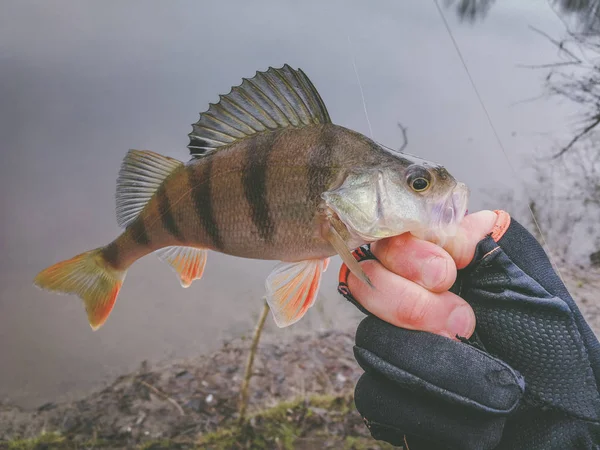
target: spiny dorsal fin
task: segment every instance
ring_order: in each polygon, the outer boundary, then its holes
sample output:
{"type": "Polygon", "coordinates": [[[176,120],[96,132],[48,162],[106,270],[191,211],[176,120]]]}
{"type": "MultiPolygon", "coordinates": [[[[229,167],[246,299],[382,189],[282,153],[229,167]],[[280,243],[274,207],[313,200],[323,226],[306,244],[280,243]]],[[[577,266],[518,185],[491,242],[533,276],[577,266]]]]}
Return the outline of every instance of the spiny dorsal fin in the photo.
{"type": "Polygon", "coordinates": [[[243,78],[241,85],[232,88],[228,94],[220,96],[219,104],[210,104],[209,110],[200,114],[200,120],[193,125],[193,131],[189,134],[190,140],[188,147],[193,157],[199,157],[214,151],[219,147],[264,131],[290,127],[301,127],[313,124],[331,123],[328,112],[320,96],[312,83],[301,69],[295,70],[286,64],[280,69],[270,68],[265,72],[259,72],[251,79],[243,78]]]}
{"type": "Polygon", "coordinates": [[[116,211],[118,224],[123,227],[129,225],[140,213],[165,179],[176,169],[183,166],[183,163],[173,158],[167,157],[151,151],[130,150],[124,158],[117,181],[116,202],[116,211]]]}

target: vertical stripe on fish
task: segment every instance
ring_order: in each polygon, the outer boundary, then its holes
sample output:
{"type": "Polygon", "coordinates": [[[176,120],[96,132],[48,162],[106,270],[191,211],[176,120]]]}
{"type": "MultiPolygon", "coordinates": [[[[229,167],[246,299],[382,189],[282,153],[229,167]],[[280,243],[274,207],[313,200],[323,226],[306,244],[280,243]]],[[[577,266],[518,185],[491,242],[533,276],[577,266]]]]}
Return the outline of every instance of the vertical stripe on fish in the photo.
{"type": "Polygon", "coordinates": [[[142,246],[148,246],[151,241],[150,237],[147,232],[145,222],[145,216],[140,216],[132,222],[128,229],[131,234],[130,235],[135,243],[142,246]]]}
{"type": "Polygon", "coordinates": [[[322,127],[318,144],[310,152],[308,160],[308,189],[310,201],[315,201],[315,208],[321,200],[321,194],[327,190],[332,180],[333,153],[337,143],[337,138],[334,130],[330,127],[322,127]]]}
{"type": "Polygon", "coordinates": [[[189,172],[190,176],[191,194],[197,215],[200,220],[200,223],[210,241],[208,244],[216,250],[222,250],[224,247],[222,237],[215,219],[214,210],[212,202],[211,186],[212,182],[211,178],[213,161],[214,155],[209,155],[197,166],[190,167],[189,172]]]}
{"type": "Polygon", "coordinates": [[[274,221],[270,212],[267,191],[268,160],[271,153],[276,142],[276,133],[269,133],[260,139],[251,140],[247,146],[246,153],[246,162],[242,173],[243,181],[244,193],[251,210],[252,221],[258,231],[259,238],[269,243],[273,242],[276,229],[274,221]]]}
{"type": "Polygon", "coordinates": [[[171,203],[168,196],[166,185],[162,184],[159,188],[156,194],[158,203],[158,209],[162,224],[166,231],[180,242],[184,242],[184,237],[177,223],[173,208],[171,207],[171,203]]]}
{"type": "Polygon", "coordinates": [[[102,255],[106,262],[113,267],[118,267],[119,255],[119,248],[117,243],[114,241],[102,249],[102,255]]]}

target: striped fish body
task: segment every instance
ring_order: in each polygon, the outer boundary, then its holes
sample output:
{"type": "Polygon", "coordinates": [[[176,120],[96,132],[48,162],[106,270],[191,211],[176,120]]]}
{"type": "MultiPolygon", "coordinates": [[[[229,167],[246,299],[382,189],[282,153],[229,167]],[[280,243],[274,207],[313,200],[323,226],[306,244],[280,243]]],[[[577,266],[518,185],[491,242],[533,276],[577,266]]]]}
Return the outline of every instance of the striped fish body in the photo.
{"type": "Polygon", "coordinates": [[[370,158],[374,164],[377,159],[376,144],[359,134],[332,123],[265,133],[231,145],[211,155],[192,161],[169,176],[138,217],[115,243],[123,259],[114,263],[119,267],[125,267],[141,256],[167,246],[187,246],[205,248],[236,256],[267,260],[300,261],[308,259],[321,259],[333,255],[337,252],[321,233],[324,206],[322,194],[340,184],[348,170],[370,158]]]}
{"type": "Polygon", "coordinates": [[[110,244],[56,264],[39,273],[35,281],[38,286],[55,291],[78,294],[84,301],[90,324],[96,330],[107,319],[129,266],[145,255],[154,252],[175,270],[184,288],[202,276],[209,250],[246,258],[281,261],[266,280],[267,299],[277,325],[288,326],[301,318],[315,301],[321,278],[331,256],[339,254],[353,272],[366,283],[371,283],[349,251],[361,244],[396,234],[426,228],[434,210],[437,222],[451,223],[466,210],[466,197],[463,188],[441,167],[404,155],[393,154],[359,133],[331,123],[325,107],[311,82],[303,73],[285,66],[262,73],[236,87],[202,115],[191,133],[189,147],[193,157],[187,164],[152,152],[132,150],[125,157],[117,183],[117,219],[125,231],[110,244]]]}

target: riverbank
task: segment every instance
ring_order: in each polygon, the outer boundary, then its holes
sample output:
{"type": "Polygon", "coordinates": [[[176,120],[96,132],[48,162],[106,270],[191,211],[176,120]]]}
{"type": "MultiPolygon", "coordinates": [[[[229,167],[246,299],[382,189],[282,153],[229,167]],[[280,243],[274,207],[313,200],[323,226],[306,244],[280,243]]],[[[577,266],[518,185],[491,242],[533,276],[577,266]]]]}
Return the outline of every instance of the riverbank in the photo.
{"type": "MultiPolygon", "coordinates": [[[[20,449],[73,449],[78,448],[111,449],[132,448],[155,449],[329,449],[386,449],[391,447],[372,440],[353,404],[352,393],[355,384],[362,372],[352,356],[354,330],[343,330],[289,337],[284,343],[265,338],[259,345],[250,386],[249,419],[243,427],[237,426],[239,393],[250,343],[248,338],[239,338],[225,343],[221,349],[211,354],[152,367],[144,362],[136,371],[119,377],[112,384],[77,401],[66,403],[46,403],[33,412],[7,405],[0,405],[0,448],[20,449]]],[[[561,270],[567,285],[596,334],[600,334],[600,273],[588,270],[561,270]]]]}
{"type": "Polygon", "coordinates": [[[33,412],[5,405],[0,412],[0,435],[5,447],[18,449],[43,448],[211,448],[220,449],[241,448],[295,448],[339,448],[374,449],[385,448],[371,439],[352,402],[352,390],[361,372],[352,356],[353,336],[351,332],[336,331],[295,338],[286,343],[262,342],[257,353],[250,387],[249,420],[243,428],[237,428],[239,391],[249,346],[249,340],[239,339],[225,344],[221,350],[205,357],[175,362],[161,367],[150,367],[144,362],[136,372],[119,377],[114,383],[102,390],[73,403],[43,405],[33,412]]]}

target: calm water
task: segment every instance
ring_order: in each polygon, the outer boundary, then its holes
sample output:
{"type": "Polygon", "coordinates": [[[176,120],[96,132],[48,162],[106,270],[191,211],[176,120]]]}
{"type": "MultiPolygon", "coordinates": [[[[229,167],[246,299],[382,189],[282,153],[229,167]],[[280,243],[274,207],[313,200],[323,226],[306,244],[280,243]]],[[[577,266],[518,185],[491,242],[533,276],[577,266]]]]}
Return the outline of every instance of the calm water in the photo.
{"type": "MultiPolygon", "coordinates": [[[[0,398],[29,407],[78,395],[149,359],[155,361],[200,354],[216,349],[223,339],[250,332],[260,309],[264,280],[274,263],[246,260],[210,253],[204,279],[184,291],[170,269],[150,255],[132,266],[110,319],[98,333],[90,331],[79,298],[40,292],[31,283],[35,274],[47,265],[109,242],[119,233],[114,214],[115,180],[122,158],[129,148],[149,149],[183,160],[187,159],[187,135],[200,112],[244,77],[283,63],[302,68],[318,88],[335,123],[370,134],[352,61],[356,61],[375,140],[397,148],[403,142],[397,121],[408,127],[409,152],[441,163],[473,189],[471,210],[499,206],[481,193],[488,188],[519,185],[519,178],[508,167],[433,2],[420,0],[358,2],[340,1],[170,2],[128,1],[83,2],[7,0],[0,7],[0,132],[3,161],[0,165],[1,210],[0,309],[0,398]]],[[[548,102],[516,103],[540,94],[544,73],[516,67],[556,60],[556,50],[527,27],[531,25],[559,36],[563,25],[545,1],[499,1],[485,22],[474,25],[460,24],[452,10],[445,13],[512,163],[520,169],[523,156],[547,147],[551,137],[564,138],[574,110],[548,102]]],[[[312,308],[304,320],[288,329],[277,330],[269,318],[269,332],[283,336],[294,332],[357,324],[361,316],[338,296],[334,287],[340,260],[335,259],[326,275],[318,308],[312,308]]]]}

